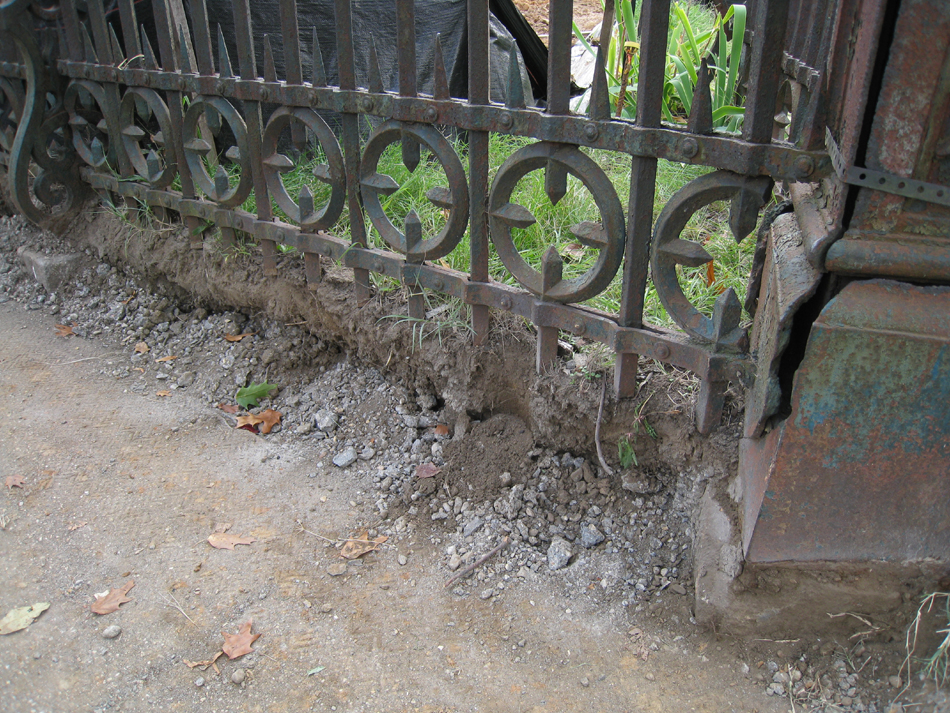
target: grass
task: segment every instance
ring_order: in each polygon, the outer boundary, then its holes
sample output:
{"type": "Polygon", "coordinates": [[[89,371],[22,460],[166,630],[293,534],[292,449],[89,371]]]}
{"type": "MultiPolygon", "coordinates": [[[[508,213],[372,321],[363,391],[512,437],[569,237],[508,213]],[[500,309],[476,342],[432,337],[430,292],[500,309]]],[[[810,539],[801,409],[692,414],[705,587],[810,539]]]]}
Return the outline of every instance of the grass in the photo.
{"type": "Polygon", "coordinates": [[[934,680],[938,686],[944,686],[950,677],[950,592],[934,592],[923,598],[915,617],[908,628],[905,641],[907,654],[901,672],[906,667],[907,671],[905,681],[910,681],[912,663],[917,663],[925,677],[934,680]],[[919,636],[926,620],[932,618],[934,623],[939,642],[933,652],[921,657],[917,651],[919,636]]]}

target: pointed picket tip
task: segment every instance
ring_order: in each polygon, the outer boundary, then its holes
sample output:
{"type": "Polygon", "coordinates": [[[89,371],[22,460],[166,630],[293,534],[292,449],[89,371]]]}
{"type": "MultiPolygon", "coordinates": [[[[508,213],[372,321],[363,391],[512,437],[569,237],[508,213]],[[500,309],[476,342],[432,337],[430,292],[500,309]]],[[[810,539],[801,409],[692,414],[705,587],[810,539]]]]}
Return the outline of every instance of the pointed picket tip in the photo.
{"type": "Polygon", "coordinates": [[[437,207],[448,210],[454,207],[455,203],[451,192],[448,188],[440,186],[435,186],[425,194],[427,199],[437,207]]]}
{"type": "Polygon", "coordinates": [[[712,256],[703,248],[701,244],[693,241],[681,239],[675,239],[657,247],[657,252],[668,257],[672,258],[675,263],[689,267],[699,267],[713,260],[712,256]]]}
{"type": "Polygon", "coordinates": [[[195,69],[192,64],[190,54],[188,51],[188,42],[185,34],[186,30],[185,25],[179,25],[179,60],[182,73],[189,74],[195,74],[195,69]]]}
{"type": "Polygon", "coordinates": [[[704,57],[699,68],[697,82],[692,98],[692,102],[687,124],[688,131],[695,134],[707,135],[713,133],[712,104],[710,85],[712,81],[711,73],[708,67],[707,59],[704,57]]]}
{"type": "Polygon", "coordinates": [[[518,53],[513,46],[509,53],[509,62],[507,84],[507,90],[506,105],[510,108],[517,109],[526,108],[523,82],[518,59],[518,53]]]}
{"type": "Polygon", "coordinates": [[[714,305],[712,320],[713,326],[713,339],[717,344],[721,342],[740,326],[742,308],[736,293],[732,288],[727,288],[717,299],[714,305]]]}
{"type": "Polygon", "coordinates": [[[98,137],[94,137],[90,145],[91,158],[93,166],[98,168],[103,166],[106,162],[105,150],[101,141],[98,137]]]}
{"type": "Polygon", "coordinates": [[[418,166],[420,162],[420,147],[418,142],[414,139],[410,137],[404,136],[401,143],[401,156],[404,166],[412,173],[418,166]]]}
{"type": "Polygon", "coordinates": [[[230,78],[234,77],[233,69],[231,63],[227,47],[220,24],[217,25],[219,64],[219,75],[223,78],[230,78]]]}
{"type": "Polygon", "coordinates": [[[95,64],[100,63],[92,41],[84,24],[80,24],[80,26],[86,62],[95,64]]]}
{"type": "Polygon", "coordinates": [[[238,146],[232,146],[225,152],[224,156],[231,161],[236,164],[241,162],[241,154],[240,150],[238,146]]]}
{"type": "Polygon", "coordinates": [[[589,221],[583,221],[571,227],[570,231],[577,239],[579,243],[587,247],[598,249],[606,248],[608,244],[608,238],[604,226],[600,223],[589,221]]]}
{"type": "Polygon", "coordinates": [[[140,140],[146,136],[146,132],[141,128],[134,124],[126,126],[121,130],[122,134],[136,141],[140,140]]]}
{"type": "Polygon", "coordinates": [[[211,144],[206,140],[196,137],[184,142],[183,147],[186,150],[204,156],[211,152],[212,148],[211,144]]]}
{"type": "Polygon", "coordinates": [[[140,30],[144,63],[146,69],[157,70],[159,67],[154,51],[151,46],[144,25],[142,25],[140,30]]]}
{"type": "Polygon", "coordinates": [[[123,64],[125,60],[125,55],[122,49],[122,46],[117,36],[113,25],[109,24],[110,40],[114,61],[117,66],[123,64]]]}
{"type": "Polygon", "coordinates": [[[326,74],[320,46],[316,30],[314,27],[312,42],[312,85],[315,87],[325,87],[327,84],[326,74]]]}
{"type": "Polygon", "coordinates": [[[567,175],[566,170],[562,166],[551,161],[549,161],[545,171],[545,184],[544,189],[552,204],[555,205],[566,195],[567,189],[567,175]]]}
{"type": "Polygon", "coordinates": [[[410,209],[406,217],[404,225],[406,244],[406,252],[411,253],[415,252],[418,246],[422,241],[422,230],[421,221],[418,215],[414,209],[410,209]]]}
{"type": "Polygon", "coordinates": [[[602,45],[598,47],[590,98],[588,114],[591,120],[604,120],[610,118],[610,112],[609,93],[605,65],[604,49],[602,45]]]}
{"type": "Polygon", "coordinates": [[[153,182],[158,180],[162,172],[161,162],[158,156],[154,150],[149,150],[146,160],[148,180],[153,182]]]}
{"type": "Polygon", "coordinates": [[[435,52],[434,65],[434,99],[439,100],[446,100],[450,99],[450,94],[443,54],[441,40],[441,36],[438,32],[435,37],[434,54],[435,52]]]}
{"type": "Polygon", "coordinates": [[[555,246],[549,246],[544,253],[542,257],[541,267],[542,285],[542,296],[546,296],[562,279],[563,275],[563,261],[555,246]]]}
{"type": "Polygon", "coordinates": [[[329,184],[333,181],[328,164],[319,164],[313,168],[312,173],[319,181],[329,184]]]}
{"type": "Polygon", "coordinates": [[[290,158],[283,154],[278,153],[271,156],[261,162],[280,173],[286,173],[292,171],[295,167],[294,163],[290,158]]]}
{"type": "Polygon", "coordinates": [[[537,221],[533,214],[524,207],[519,204],[509,202],[490,214],[499,220],[507,226],[521,229],[525,229],[536,223],[537,221]]]}
{"type": "Polygon", "coordinates": [[[273,50],[269,35],[265,34],[263,37],[264,51],[264,66],[263,70],[264,74],[263,79],[268,82],[276,82],[278,81],[273,50]]]}
{"type": "Polygon", "coordinates": [[[300,223],[311,222],[308,220],[314,212],[314,197],[312,192],[306,184],[303,184],[300,189],[297,200],[300,216],[300,223]]]}
{"type": "Polygon", "coordinates": [[[230,182],[229,177],[224,167],[219,164],[215,176],[214,183],[215,191],[218,195],[219,199],[230,190],[230,182]]]}
{"type": "Polygon", "coordinates": [[[369,73],[369,91],[372,93],[384,93],[384,88],[382,82],[377,52],[374,37],[370,36],[369,73]]]}
{"type": "Polygon", "coordinates": [[[399,189],[399,185],[390,175],[376,173],[362,179],[360,182],[361,186],[374,190],[384,195],[390,195],[399,189]]]}

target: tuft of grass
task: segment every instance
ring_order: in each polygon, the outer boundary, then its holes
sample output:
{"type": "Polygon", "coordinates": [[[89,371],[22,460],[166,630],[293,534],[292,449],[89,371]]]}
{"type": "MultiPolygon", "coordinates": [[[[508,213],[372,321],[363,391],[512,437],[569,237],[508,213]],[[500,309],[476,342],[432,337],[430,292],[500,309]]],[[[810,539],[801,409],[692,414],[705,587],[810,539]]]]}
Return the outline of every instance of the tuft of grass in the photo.
{"type": "Polygon", "coordinates": [[[933,592],[924,597],[918,608],[914,619],[909,626],[905,637],[906,656],[901,668],[901,674],[906,666],[906,681],[910,681],[912,662],[918,663],[924,676],[933,680],[939,686],[944,686],[950,677],[950,592],[933,592]],[[934,652],[922,657],[917,656],[918,637],[925,618],[932,615],[937,618],[937,635],[942,636],[934,652]]]}

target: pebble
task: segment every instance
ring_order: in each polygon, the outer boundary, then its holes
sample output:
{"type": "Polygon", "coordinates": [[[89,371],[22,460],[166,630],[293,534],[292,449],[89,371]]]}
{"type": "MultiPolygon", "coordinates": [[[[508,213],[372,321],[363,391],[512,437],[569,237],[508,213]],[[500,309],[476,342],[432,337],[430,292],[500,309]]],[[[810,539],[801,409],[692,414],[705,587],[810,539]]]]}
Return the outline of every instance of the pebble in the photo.
{"type": "Polygon", "coordinates": [[[605,536],[592,524],[586,523],[581,526],[580,532],[581,538],[581,544],[586,548],[591,548],[601,543],[605,540],[605,536]]]}
{"type": "Polygon", "coordinates": [[[358,457],[356,449],[351,446],[345,449],[333,457],[332,461],[337,467],[344,468],[350,466],[356,461],[358,457]]]}
{"type": "Polygon", "coordinates": [[[590,682],[589,678],[585,676],[580,681],[581,685],[586,688],[590,686],[590,682]]]}
{"type": "Polygon", "coordinates": [[[320,409],[315,416],[315,421],[318,428],[323,431],[328,432],[335,430],[338,426],[339,420],[336,414],[332,411],[328,409],[320,409]]]}
{"type": "Polygon", "coordinates": [[[399,554],[397,557],[398,564],[401,566],[405,566],[406,565],[408,561],[407,557],[403,554],[399,554]]]}
{"type": "Polygon", "coordinates": [[[347,571],[347,566],[346,562],[335,562],[327,567],[327,573],[331,576],[335,577],[339,576],[343,574],[347,571]]]}
{"type": "Polygon", "coordinates": [[[555,536],[552,540],[547,552],[547,559],[549,570],[558,570],[567,566],[573,553],[570,543],[560,536],[555,536]]]}
{"type": "Polygon", "coordinates": [[[242,668],[238,668],[232,673],[231,677],[231,681],[235,684],[240,685],[245,681],[246,677],[246,671],[242,668]]]}
{"type": "Polygon", "coordinates": [[[205,679],[202,677],[198,677],[195,681],[195,685],[198,687],[202,687],[205,683],[205,679]]]}
{"type": "Polygon", "coordinates": [[[450,557],[448,564],[449,571],[456,571],[460,566],[462,562],[462,558],[457,554],[453,553],[450,557]]]}
{"type": "Polygon", "coordinates": [[[102,637],[106,639],[113,639],[119,636],[122,632],[121,627],[117,625],[109,625],[102,633],[102,637]]]}
{"type": "Polygon", "coordinates": [[[650,673],[647,673],[645,676],[646,679],[650,681],[655,681],[655,677],[654,674],[650,673]]]}
{"type": "Polygon", "coordinates": [[[687,591],[685,587],[678,583],[674,583],[670,585],[670,590],[680,595],[686,595],[687,591]]]}
{"type": "Polygon", "coordinates": [[[491,587],[480,592],[479,597],[482,600],[487,600],[491,598],[495,594],[495,590],[491,587]]]}
{"type": "Polygon", "coordinates": [[[333,611],[333,607],[330,603],[325,603],[321,605],[320,609],[321,613],[325,613],[325,614],[329,613],[333,611]]]}
{"type": "Polygon", "coordinates": [[[892,675],[888,677],[888,684],[893,688],[900,688],[903,682],[900,676],[896,675],[892,675]]]}

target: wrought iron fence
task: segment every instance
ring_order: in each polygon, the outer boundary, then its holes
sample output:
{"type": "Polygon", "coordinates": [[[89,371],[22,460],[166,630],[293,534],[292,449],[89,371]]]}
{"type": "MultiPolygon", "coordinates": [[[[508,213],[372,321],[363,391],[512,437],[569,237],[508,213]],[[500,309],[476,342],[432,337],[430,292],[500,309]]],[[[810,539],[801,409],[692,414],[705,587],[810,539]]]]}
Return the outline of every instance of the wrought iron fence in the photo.
{"type": "MultiPolygon", "coordinates": [[[[506,105],[489,101],[489,0],[468,1],[468,98],[451,98],[441,49],[436,38],[433,95],[419,94],[416,77],[414,0],[395,0],[399,46],[398,92],[385,92],[371,51],[368,87],[357,86],[350,0],[334,0],[338,85],[328,86],[317,39],[301,44],[296,0],[279,0],[285,76],[278,77],[269,40],[258,62],[248,0],[233,2],[238,52],[236,71],[219,30],[215,41],[204,0],[193,1],[190,26],[176,22],[175,0],[153,0],[158,53],[136,17],[135,0],[118,0],[119,23],[110,22],[102,0],[88,0],[82,21],[75,0],[48,9],[26,0],[7,0],[0,5],[0,37],[19,54],[0,64],[0,155],[17,208],[36,223],[76,208],[83,185],[179,213],[200,245],[202,227],[213,224],[230,240],[238,230],[253,236],[262,248],[265,275],[277,274],[276,246],[292,246],[304,254],[308,287],[319,289],[322,260],[331,259],[354,270],[355,298],[361,302],[371,295],[370,273],[384,274],[407,285],[410,316],[424,317],[424,290],[454,296],[470,306],[475,345],[488,338],[491,310],[509,311],[537,326],[537,368],[542,371],[556,359],[560,331],[603,343],[616,353],[615,388],[620,398],[634,393],[639,356],[689,369],[701,378],[696,425],[706,433],[719,422],[727,382],[752,369],[739,301],[732,289],[721,294],[710,317],[691,304],[679,285],[678,266],[701,266],[713,259],[700,244],[679,237],[692,214],[713,201],[731,201],[730,228],[738,241],[751,233],[776,181],[813,181],[829,174],[832,164],[808,132],[817,103],[807,92],[816,82],[804,61],[783,53],[790,0],[760,0],[754,4],[746,54],[746,113],[741,137],[713,131],[708,86],[698,83],[687,128],[660,124],[671,0],[643,0],[636,121],[611,117],[602,41],[588,110],[582,116],[569,110],[572,0],[551,0],[546,108],[525,107],[517,68],[510,72],[506,105]],[[522,258],[511,235],[536,219],[512,198],[520,181],[533,171],[545,172],[545,190],[553,203],[564,195],[569,174],[589,191],[602,220],[571,227],[579,242],[598,256],[586,273],[566,279],[557,250],[549,248],[538,271],[522,258]],[[423,145],[444,171],[447,185],[429,191],[427,198],[447,214],[439,233],[425,236],[415,214],[389,215],[381,199],[399,188],[394,179],[377,171],[382,151],[399,143],[406,166],[413,169],[423,145]],[[316,141],[326,159],[314,174],[329,187],[329,197],[318,206],[308,189],[291,196],[281,178],[295,163],[281,151],[279,137],[289,128],[296,143],[316,141]],[[653,211],[658,159],[715,167],[674,194],[654,225],[653,211]],[[584,148],[615,151],[630,156],[630,200],[623,206],[611,181],[584,148]],[[208,170],[213,148],[207,126],[223,122],[229,126],[236,145],[227,153],[238,171],[208,170]],[[488,142],[491,132],[535,139],[510,155],[489,184],[488,142]],[[659,298],[682,333],[643,323],[644,295],[651,272],[659,298]],[[620,313],[608,314],[577,304],[604,290],[621,268],[623,280],[620,313]],[[783,70],[796,81],[794,116],[803,118],[789,132],[776,116],[783,70]],[[445,268],[438,260],[459,247],[467,230],[471,268],[467,274],[445,268]],[[492,249],[523,290],[490,280],[488,272],[492,249]],[[439,127],[448,126],[467,135],[468,170],[439,127]],[[387,244],[383,249],[367,245],[367,218],[387,244]],[[349,213],[349,235],[329,233],[342,211],[349,213]],[[370,116],[379,124],[366,141],[361,137],[359,118],[370,116]],[[40,40],[35,17],[50,19],[56,31],[40,40]],[[328,111],[339,117],[339,136],[323,118],[328,111]],[[256,214],[239,208],[253,193],[256,214]],[[56,38],[62,47],[58,59],[49,56],[56,38]],[[316,59],[304,68],[302,49],[316,59]]],[[[796,15],[792,37],[814,57],[796,15]]],[[[612,27],[613,2],[606,2],[603,28],[612,27]]]]}

